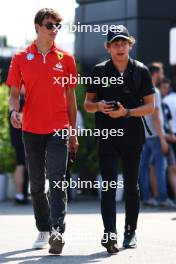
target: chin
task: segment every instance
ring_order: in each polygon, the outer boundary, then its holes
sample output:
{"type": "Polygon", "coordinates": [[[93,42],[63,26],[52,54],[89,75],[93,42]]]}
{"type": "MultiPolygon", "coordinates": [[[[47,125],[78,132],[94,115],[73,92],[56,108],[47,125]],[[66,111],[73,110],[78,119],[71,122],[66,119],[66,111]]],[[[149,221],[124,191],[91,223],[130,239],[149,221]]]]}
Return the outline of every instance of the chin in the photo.
{"type": "Polygon", "coordinates": [[[116,56],[116,59],[119,61],[123,61],[127,58],[124,56],[116,56]]]}
{"type": "Polygon", "coordinates": [[[49,37],[51,40],[55,40],[56,36],[57,35],[49,35],[49,37]]]}

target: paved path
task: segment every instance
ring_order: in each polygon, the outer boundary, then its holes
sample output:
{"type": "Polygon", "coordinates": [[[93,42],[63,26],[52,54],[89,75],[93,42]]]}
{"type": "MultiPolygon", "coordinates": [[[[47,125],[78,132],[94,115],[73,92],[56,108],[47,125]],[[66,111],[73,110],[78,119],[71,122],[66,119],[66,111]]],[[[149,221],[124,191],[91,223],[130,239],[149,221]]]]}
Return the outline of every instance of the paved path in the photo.
{"type": "MultiPolygon", "coordinates": [[[[66,245],[65,245],[62,256],[50,256],[47,249],[34,251],[31,246],[36,236],[37,232],[35,228],[31,205],[21,207],[12,205],[12,202],[6,202],[0,203],[0,263],[7,263],[11,264],[19,263],[32,264],[30,263],[39,264],[51,263],[64,264],[95,264],[97,263],[102,264],[106,263],[111,264],[172,264],[176,264],[176,220],[172,220],[176,217],[176,212],[170,211],[164,211],[152,209],[143,209],[139,218],[138,239],[138,249],[126,250],[121,249],[117,256],[111,256],[106,253],[100,244],[103,229],[99,209],[99,203],[95,201],[83,201],[81,202],[74,202],[69,205],[67,219],[67,230],[65,234],[66,245]]],[[[121,248],[123,236],[124,214],[123,206],[119,204],[118,209],[119,213],[117,218],[118,230],[118,243],[121,248]]]]}

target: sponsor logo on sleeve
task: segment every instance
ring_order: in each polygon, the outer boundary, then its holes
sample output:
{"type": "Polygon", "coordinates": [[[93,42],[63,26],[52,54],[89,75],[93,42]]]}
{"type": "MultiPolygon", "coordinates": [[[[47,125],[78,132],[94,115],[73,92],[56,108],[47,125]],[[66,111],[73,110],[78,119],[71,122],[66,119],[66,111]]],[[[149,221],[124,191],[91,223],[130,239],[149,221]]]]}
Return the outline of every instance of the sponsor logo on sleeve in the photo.
{"type": "Polygon", "coordinates": [[[33,53],[28,53],[27,56],[27,60],[29,61],[33,60],[35,56],[34,55],[33,53]]]}

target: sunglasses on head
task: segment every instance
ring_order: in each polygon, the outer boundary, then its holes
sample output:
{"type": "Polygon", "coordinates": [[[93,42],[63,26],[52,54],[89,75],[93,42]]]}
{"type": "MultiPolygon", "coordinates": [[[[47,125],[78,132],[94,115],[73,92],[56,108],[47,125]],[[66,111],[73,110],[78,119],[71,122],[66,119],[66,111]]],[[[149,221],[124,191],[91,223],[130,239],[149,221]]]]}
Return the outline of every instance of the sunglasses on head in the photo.
{"type": "Polygon", "coordinates": [[[58,30],[63,26],[59,23],[54,24],[51,22],[47,22],[49,23],[43,24],[41,25],[44,26],[49,30],[53,29],[54,28],[58,30]]]}

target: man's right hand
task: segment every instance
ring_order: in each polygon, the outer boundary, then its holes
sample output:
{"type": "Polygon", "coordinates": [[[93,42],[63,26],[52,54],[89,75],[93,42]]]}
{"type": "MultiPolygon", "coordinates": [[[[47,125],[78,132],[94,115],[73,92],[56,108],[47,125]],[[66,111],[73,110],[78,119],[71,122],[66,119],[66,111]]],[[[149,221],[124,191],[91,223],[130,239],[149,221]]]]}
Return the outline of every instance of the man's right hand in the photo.
{"type": "Polygon", "coordinates": [[[97,108],[98,112],[103,112],[101,113],[107,114],[112,111],[113,111],[113,107],[110,105],[106,104],[105,100],[100,100],[102,101],[97,102],[97,108]]]}
{"type": "Polygon", "coordinates": [[[21,123],[22,125],[21,118],[21,114],[15,111],[13,111],[11,115],[11,116],[10,120],[13,127],[19,129],[21,128],[21,123]]]}
{"type": "Polygon", "coordinates": [[[169,146],[166,140],[165,139],[164,137],[161,141],[161,149],[163,154],[167,154],[169,149],[169,146]]]}

